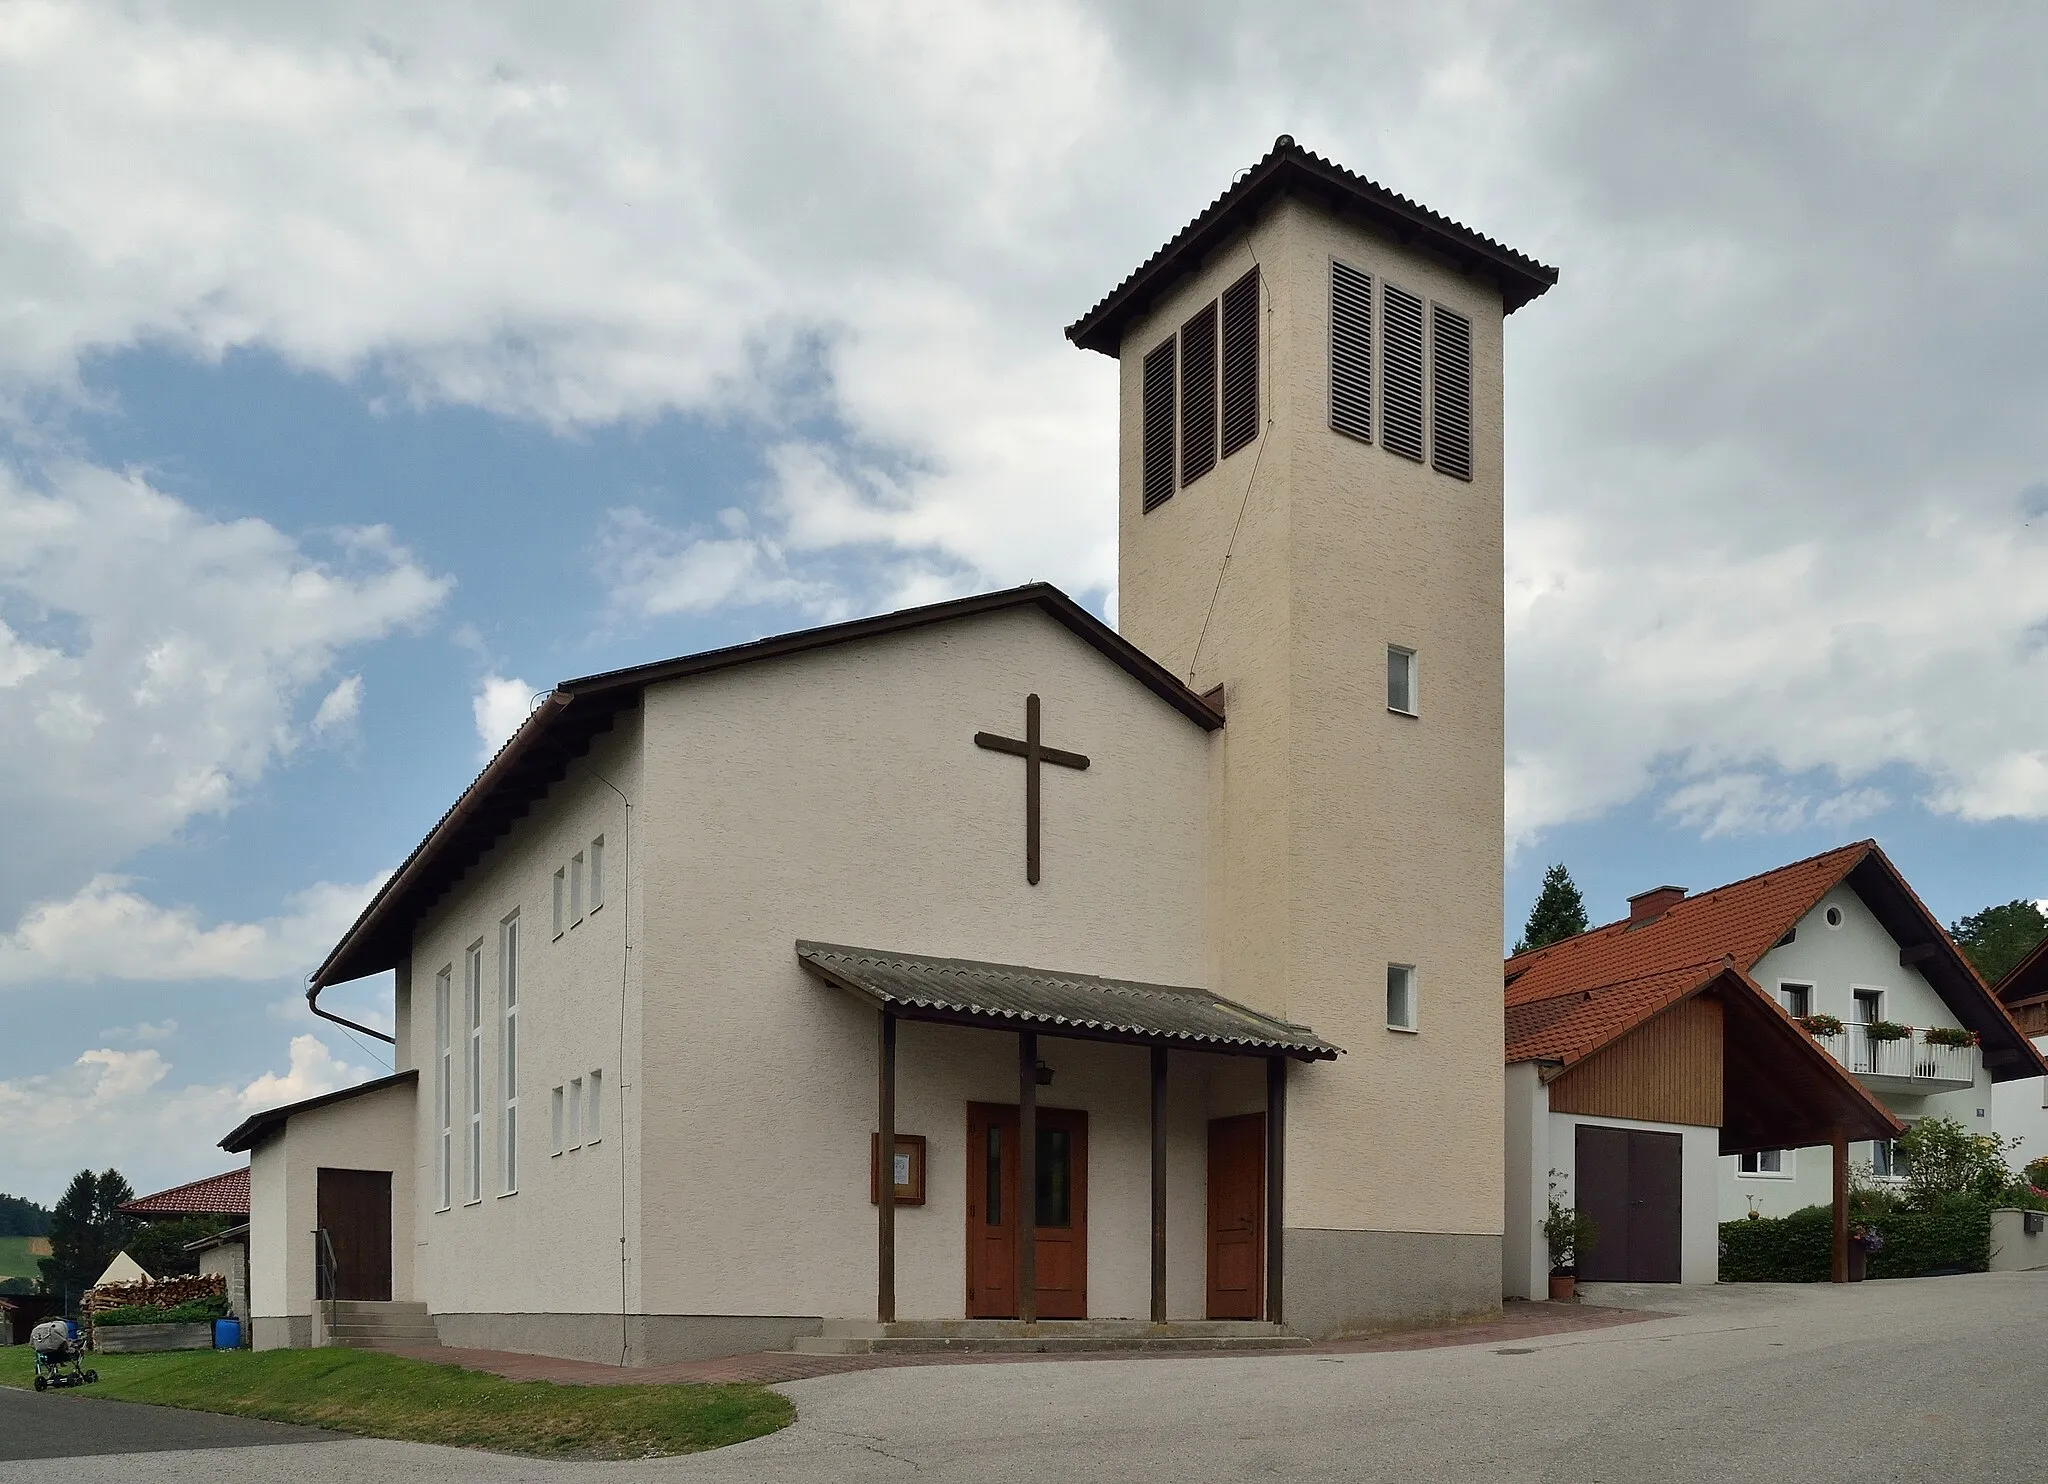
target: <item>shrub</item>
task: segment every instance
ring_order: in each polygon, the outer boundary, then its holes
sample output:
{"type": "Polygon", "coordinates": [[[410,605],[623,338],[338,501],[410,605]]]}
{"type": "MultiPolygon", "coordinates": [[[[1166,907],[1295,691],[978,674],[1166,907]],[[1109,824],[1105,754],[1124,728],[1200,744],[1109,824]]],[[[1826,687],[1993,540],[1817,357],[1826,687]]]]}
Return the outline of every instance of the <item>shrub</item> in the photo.
{"type": "Polygon", "coordinates": [[[141,1305],[126,1305],[102,1311],[94,1315],[95,1325],[117,1327],[148,1324],[206,1322],[228,1316],[229,1308],[224,1297],[210,1296],[171,1306],[141,1305]]]}
{"type": "Polygon", "coordinates": [[[1947,1199],[1963,1195],[1990,1202],[2013,1181],[2005,1150],[2012,1146],[1998,1134],[1972,1134],[1953,1118],[1929,1117],[1913,1123],[1897,1143],[1907,1163],[1907,1187],[1911,1204],[1921,1211],[1934,1211],[1947,1199]]]}
{"type": "MultiPolygon", "coordinates": [[[[1856,1224],[1873,1226],[1883,1237],[1883,1248],[1868,1257],[1866,1273],[1872,1279],[1920,1276],[1937,1271],[1985,1271],[1989,1263],[1990,1207],[1982,1201],[1952,1198],[1933,1211],[1898,1210],[1868,1219],[1855,1216],[1856,1224]]],[[[1730,1282],[1822,1282],[1831,1276],[1832,1212],[1828,1206],[1810,1206],[1783,1218],[1721,1223],[1722,1256],[1720,1276],[1730,1282]]]]}
{"type": "Polygon", "coordinates": [[[2028,1163],[2025,1168],[2025,1177],[2027,1184],[2035,1188],[2048,1189],[2048,1156],[2042,1156],[2028,1163]]]}

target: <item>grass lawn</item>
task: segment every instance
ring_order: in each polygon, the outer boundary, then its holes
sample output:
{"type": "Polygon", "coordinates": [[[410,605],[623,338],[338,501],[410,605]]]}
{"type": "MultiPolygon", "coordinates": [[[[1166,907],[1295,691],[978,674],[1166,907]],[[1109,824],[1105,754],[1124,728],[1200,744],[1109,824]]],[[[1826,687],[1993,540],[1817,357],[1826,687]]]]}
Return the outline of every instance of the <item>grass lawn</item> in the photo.
{"type": "Polygon", "coordinates": [[[39,1245],[46,1239],[35,1239],[19,1236],[0,1236],[0,1278],[15,1277],[36,1278],[39,1273],[39,1257],[31,1253],[30,1246],[32,1241],[39,1245]]]}
{"type": "MultiPolygon", "coordinates": [[[[516,1381],[399,1356],[334,1348],[307,1350],[178,1352],[140,1355],[97,1355],[89,1361],[101,1375],[97,1385],[69,1393],[312,1425],[354,1434],[541,1456],[619,1459],[690,1453],[771,1433],[790,1423],[795,1412],[789,1400],[758,1385],[578,1386],[516,1381]]],[[[0,1380],[26,1387],[32,1379],[25,1349],[0,1364],[0,1380]]]]}

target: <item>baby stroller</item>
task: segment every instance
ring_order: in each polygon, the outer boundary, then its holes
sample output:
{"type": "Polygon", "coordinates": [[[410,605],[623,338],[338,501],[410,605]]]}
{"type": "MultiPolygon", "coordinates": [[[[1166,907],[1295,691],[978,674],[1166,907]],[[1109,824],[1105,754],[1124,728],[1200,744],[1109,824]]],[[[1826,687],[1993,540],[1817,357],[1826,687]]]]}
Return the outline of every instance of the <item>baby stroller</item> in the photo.
{"type": "Polygon", "coordinates": [[[83,1344],[73,1337],[70,1327],[63,1319],[52,1319],[36,1326],[30,1334],[30,1345],[34,1353],[34,1389],[41,1392],[53,1387],[60,1388],[90,1384],[98,1380],[97,1371],[82,1368],[83,1344]]]}

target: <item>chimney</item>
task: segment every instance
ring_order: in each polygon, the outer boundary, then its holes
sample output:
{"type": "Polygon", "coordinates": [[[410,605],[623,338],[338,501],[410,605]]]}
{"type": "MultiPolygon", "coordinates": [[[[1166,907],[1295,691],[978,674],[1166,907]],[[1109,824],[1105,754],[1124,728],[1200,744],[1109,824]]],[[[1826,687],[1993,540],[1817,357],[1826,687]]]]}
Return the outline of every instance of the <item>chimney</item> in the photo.
{"type": "Polygon", "coordinates": [[[1687,889],[1679,886],[1664,885],[1628,898],[1630,908],[1629,923],[1633,927],[1653,922],[1687,896],[1687,889]]]}

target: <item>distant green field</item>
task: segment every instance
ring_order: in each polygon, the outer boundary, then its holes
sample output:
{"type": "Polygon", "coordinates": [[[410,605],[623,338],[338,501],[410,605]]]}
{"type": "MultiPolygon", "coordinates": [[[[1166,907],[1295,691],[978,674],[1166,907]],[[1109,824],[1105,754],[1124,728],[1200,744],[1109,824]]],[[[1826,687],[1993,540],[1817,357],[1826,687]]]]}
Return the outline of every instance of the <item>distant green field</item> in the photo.
{"type": "Polygon", "coordinates": [[[0,1236],[0,1278],[13,1277],[35,1278],[39,1274],[38,1259],[29,1253],[29,1242],[42,1240],[16,1236],[0,1236]]]}

